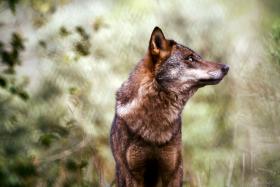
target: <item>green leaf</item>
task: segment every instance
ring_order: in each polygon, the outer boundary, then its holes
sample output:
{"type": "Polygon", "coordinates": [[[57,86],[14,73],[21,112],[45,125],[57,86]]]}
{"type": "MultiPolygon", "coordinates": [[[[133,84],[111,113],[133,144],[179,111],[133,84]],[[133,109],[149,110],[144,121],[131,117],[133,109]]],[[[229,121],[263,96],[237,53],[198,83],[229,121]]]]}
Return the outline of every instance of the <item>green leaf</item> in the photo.
{"type": "Polygon", "coordinates": [[[5,78],[0,76],[0,86],[4,88],[7,86],[7,82],[5,78]]]}
{"type": "Polygon", "coordinates": [[[18,91],[16,87],[15,86],[11,86],[9,89],[9,91],[13,94],[17,94],[17,90],[18,91]]]}
{"type": "Polygon", "coordinates": [[[76,87],[70,87],[69,89],[69,93],[72,95],[76,95],[79,91],[80,90],[76,87]]]}
{"type": "Polygon", "coordinates": [[[24,50],[25,48],[24,43],[23,45],[23,40],[20,34],[18,33],[13,33],[12,36],[11,43],[10,41],[11,46],[15,49],[13,50],[24,50]]]}
{"type": "Polygon", "coordinates": [[[24,100],[28,100],[29,98],[29,94],[25,91],[21,90],[23,91],[19,91],[18,94],[19,97],[24,100]]]}
{"type": "Polygon", "coordinates": [[[50,147],[50,146],[53,142],[55,139],[59,139],[59,135],[54,133],[47,133],[43,135],[42,135],[39,140],[42,145],[46,147],[50,147]]]}
{"type": "Polygon", "coordinates": [[[71,33],[65,28],[67,27],[62,26],[61,28],[60,26],[59,34],[63,37],[67,36],[71,33]]]}
{"type": "Polygon", "coordinates": [[[89,37],[89,33],[88,35],[85,30],[82,26],[78,26],[77,25],[76,30],[81,37],[85,40],[88,40],[90,36],[89,37]]]}
{"type": "Polygon", "coordinates": [[[70,171],[76,171],[78,169],[78,165],[76,161],[72,159],[68,159],[66,162],[66,168],[70,171]]]}
{"type": "Polygon", "coordinates": [[[17,13],[16,12],[16,4],[19,3],[19,0],[8,0],[8,3],[9,7],[13,14],[17,13]]]}
{"type": "Polygon", "coordinates": [[[75,50],[82,56],[86,56],[90,54],[89,49],[89,45],[84,42],[77,42],[75,45],[75,50]]]}

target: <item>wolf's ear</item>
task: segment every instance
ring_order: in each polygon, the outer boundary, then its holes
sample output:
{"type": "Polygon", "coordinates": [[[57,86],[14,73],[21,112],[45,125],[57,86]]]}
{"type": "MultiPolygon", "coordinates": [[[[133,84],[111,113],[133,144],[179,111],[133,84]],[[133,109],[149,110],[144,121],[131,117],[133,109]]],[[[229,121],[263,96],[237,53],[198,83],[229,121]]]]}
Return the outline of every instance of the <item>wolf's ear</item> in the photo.
{"type": "Polygon", "coordinates": [[[151,36],[149,44],[149,51],[152,56],[156,57],[160,57],[161,55],[160,56],[161,51],[165,51],[169,48],[168,43],[168,41],[166,40],[164,35],[162,31],[159,27],[155,27],[151,35],[151,36]]]}

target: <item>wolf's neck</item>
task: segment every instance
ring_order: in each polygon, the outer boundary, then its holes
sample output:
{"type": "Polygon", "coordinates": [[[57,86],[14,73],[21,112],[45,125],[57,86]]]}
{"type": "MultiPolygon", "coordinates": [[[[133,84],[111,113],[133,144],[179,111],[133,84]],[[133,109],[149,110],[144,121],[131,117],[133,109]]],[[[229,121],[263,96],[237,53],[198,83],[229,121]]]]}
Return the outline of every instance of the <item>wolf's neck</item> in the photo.
{"type": "Polygon", "coordinates": [[[173,134],[180,128],[180,125],[176,124],[176,120],[180,119],[180,115],[182,111],[184,106],[188,99],[192,95],[194,91],[189,90],[188,95],[182,95],[164,91],[158,86],[154,79],[150,80],[142,79],[141,83],[134,85],[130,85],[132,81],[127,81],[118,92],[122,92],[120,95],[124,94],[125,90],[128,90],[131,92],[127,96],[128,99],[124,100],[117,97],[117,115],[124,119],[131,131],[136,133],[146,140],[146,141],[159,143],[159,144],[167,142],[171,139],[173,134]],[[134,87],[135,91],[129,90],[129,89],[134,87]]]}

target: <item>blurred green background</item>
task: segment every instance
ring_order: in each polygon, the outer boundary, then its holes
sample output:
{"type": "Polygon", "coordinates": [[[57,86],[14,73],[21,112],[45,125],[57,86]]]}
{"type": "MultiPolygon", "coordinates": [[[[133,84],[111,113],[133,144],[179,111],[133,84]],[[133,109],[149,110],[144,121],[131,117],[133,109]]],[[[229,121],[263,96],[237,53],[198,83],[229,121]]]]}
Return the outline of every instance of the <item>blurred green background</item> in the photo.
{"type": "Polygon", "coordinates": [[[101,0],[97,1],[83,0],[0,0],[0,7],[0,187],[68,187],[109,186],[114,185],[114,163],[109,144],[109,132],[114,113],[115,92],[122,82],[127,78],[130,71],[146,52],[151,31],[156,25],[161,27],[167,38],[171,38],[199,52],[204,58],[229,64],[231,68],[229,74],[219,85],[202,88],[188,103],[183,113],[183,126],[184,186],[193,187],[280,187],[280,0],[234,0],[230,1],[216,0],[140,0],[101,0]]]}

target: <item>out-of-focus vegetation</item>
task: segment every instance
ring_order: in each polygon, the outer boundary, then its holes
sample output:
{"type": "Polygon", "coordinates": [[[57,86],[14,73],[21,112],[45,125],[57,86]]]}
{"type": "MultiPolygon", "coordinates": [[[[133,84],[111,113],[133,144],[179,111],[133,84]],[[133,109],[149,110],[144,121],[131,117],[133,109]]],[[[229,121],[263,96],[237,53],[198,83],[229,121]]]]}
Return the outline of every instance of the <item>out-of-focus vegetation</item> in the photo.
{"type": "Polygon", "coordinates": [[[147,48],[150,33],[155,25],[160,26],[167,36],[198,51],[206,58],[226,63],[231,66],[230,73],[220,85],[206,87],[200,90],[187,105],[183,113],[183,124],[184,186],[210,187],[229,186],[275,187],[280,185],[280,83],[280,37],[279,4],[278,0],[258,1],[230,1],[226,2],[217,0],[201,1],[185,1],[181,0],[169,1],[137,1],[121,0],[117,1],[39,0],[0,0],[0,179],[0,186],[6,187],[43,186],[110,186],[114,179],[114,163],[109,146],[109,132],[114,112],[114,93],[133,67],[143,56],[147,48]]]}

